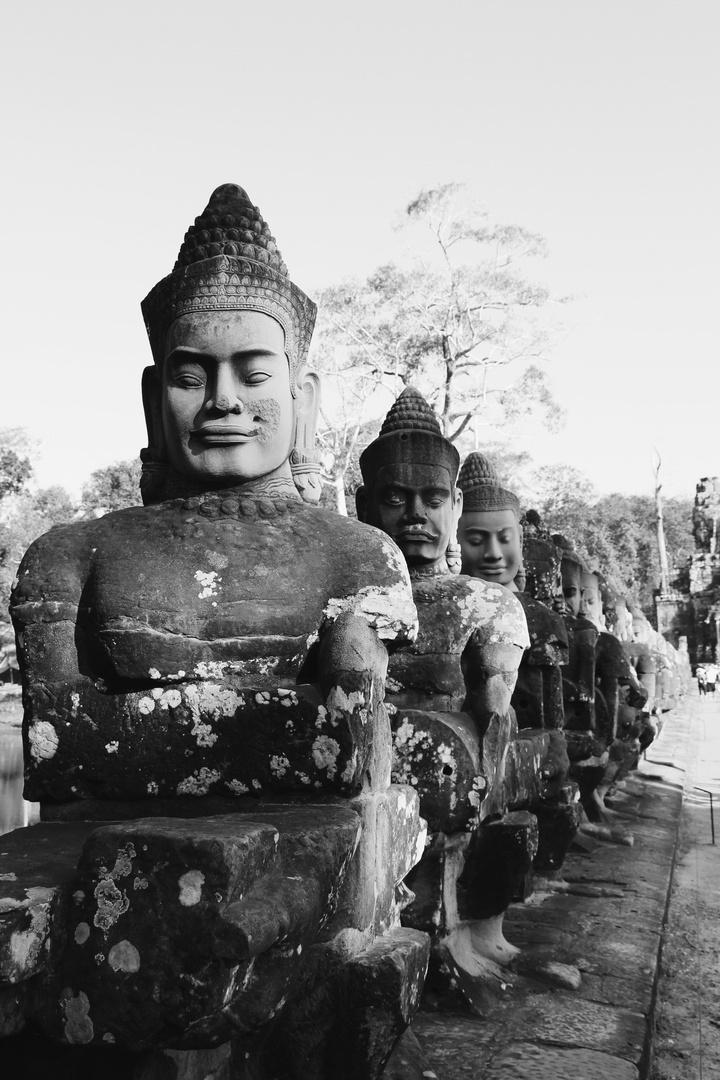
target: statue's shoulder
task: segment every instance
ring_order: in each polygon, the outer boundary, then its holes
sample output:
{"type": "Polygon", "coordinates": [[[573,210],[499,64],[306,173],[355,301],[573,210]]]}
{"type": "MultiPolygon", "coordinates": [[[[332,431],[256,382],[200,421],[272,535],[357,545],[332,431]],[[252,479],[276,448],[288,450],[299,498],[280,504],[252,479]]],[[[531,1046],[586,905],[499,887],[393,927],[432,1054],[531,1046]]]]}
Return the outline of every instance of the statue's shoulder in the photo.
{"type": "Polygon", "coordinates": [[[374,527],[325,509],[307,506],[306,510],[318,532],[318,538],[333,568],[334,592],[325,609],[325,617],[333,619],[344,612],[360,615],[374,627],[381,638],[398,645],[414,640],[417,633],[417,612],[406,562],[400,550],[388,535],[374,527]]]}
{"type": "Polygon", "coordinates": [[[487,582],[481,579],[462,575],[455,578],[463,597],[462,604],[467,612],[471,612],[476,619],[481,636],[489,642],[495,644],[513,644],[523,649],[529,648],[530,643],[527,622],[523,607],[515,594],[502,585],[487,582]]]}
{"type": "Polygon", "coordinates": [[[563,646],[568,646],[568,634],[566,625],[562,615],[552,609],[526,592],[518,592],[516,596],[524,610],[532,643],[540,642],[544,643],[555,642],[563,646]]]}
{"type": "Polygon", "coordinates": [[[104,519],[93,519],[55,526],[35,540],[26,551],[18,569],[11,596],[10,611],[28,601],[61,599],[76,595],[85,570],[89,565],[98,542],[99,524],[104,519]]]}
{"type": "Polygon", "coordinates": [[[483,640],[500,644],[514,644],[524,649],[529,645],[528,629],[523,609],[516,596],[505,587],[464,575],[447,574],[434,577],[419,577],[413,580],[413,594],[420,614],[421,624],[427,625],[429,620],[440,620],[453,626],[457,636],[461,638],[478,633],[483,640]]]}
{"type": "Polygon", "coordinates": [[[352,551],[359,561],[362,573],[367,573],[372,569],[381,572],[384,577],[389,573],[392,578],[400,577],[404,581],[409,579],[406,562],[400,550],[395,543],[386,533],[375,527],[329,510],[307,506],[307,512],[315,517],[320,533],[328,538],[339,553],[352,551]]]}

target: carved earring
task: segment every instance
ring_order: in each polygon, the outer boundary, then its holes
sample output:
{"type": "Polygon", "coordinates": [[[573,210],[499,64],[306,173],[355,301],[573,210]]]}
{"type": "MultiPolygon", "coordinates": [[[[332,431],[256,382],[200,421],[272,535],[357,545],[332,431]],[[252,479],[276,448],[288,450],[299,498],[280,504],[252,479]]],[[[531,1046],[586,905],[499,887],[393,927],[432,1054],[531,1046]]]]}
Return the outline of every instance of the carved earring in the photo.
{"type": "Polygon", "coordinates": [[[453,574],[460,574],[462,561],[462,556],[460,544],[456,540],[452,540],[448,545],[446,552],[446,559],[449,571],[453,574]]]}

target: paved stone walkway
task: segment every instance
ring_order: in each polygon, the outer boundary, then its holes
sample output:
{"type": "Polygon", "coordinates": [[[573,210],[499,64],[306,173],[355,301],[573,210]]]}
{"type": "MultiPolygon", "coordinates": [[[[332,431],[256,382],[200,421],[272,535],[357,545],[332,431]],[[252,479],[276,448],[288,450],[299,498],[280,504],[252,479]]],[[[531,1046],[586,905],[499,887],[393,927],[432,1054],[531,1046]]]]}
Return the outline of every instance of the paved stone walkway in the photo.
{"type": "Polygon", "coordinates": [[[505,919],[505,937],[522,951],[488,1003],[483,1017],[448,1011],[421,1012],[412,1027],[427,1060],[404,1071],[398,1059],[394,1076],[466,1080],[636,1080],[647,1077],[653,1032],[660,949],[675,856],[694,698],[667,715],[662,734],[614,802],[618,824],[633,836],[633,846],[597,841],[586,844],[590,850],[575,850],[567,857],[560,882],[539,882],[529,902],[512,906],[505,919]]]}
{"type": "Polygon", "coordinates": [[[694,698],[693,734],[686,778],[681,834],[670,902],[668,924],[663,952],[655,1037],[653,1048],[653,1080],[714,1080],[720,1076],[720,897],[720,693],[694,698]],[[713,793],[715,837],[713,841],[708,791],[713,793]]]}

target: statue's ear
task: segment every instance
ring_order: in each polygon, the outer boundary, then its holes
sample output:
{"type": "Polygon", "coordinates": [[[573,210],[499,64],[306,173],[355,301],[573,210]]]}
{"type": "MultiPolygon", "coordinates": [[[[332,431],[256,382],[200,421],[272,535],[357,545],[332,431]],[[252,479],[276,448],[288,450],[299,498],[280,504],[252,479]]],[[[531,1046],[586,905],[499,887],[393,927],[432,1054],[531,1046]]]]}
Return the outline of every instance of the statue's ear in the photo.
{"type": "Polygon", "coordinates": [[[296,392],[297,407],[296,412],[296,429],[294,446],[303,454],[313,456],[315,449],[315,442],[320,403],[320,380],[318,374],[302,366],[298,373],[296,392]]]}
{"type": "Polygon", "coordinates": [[[148,451],[154,460],[165,460],[165,444],[162,420],[161,386],[158,369],[153,365],[145,368],[142,375],[142,398],[147,430],[148,446],[148,451]]]}
{"type": "Polygon", "coordinates": [[[461,488],[456,486],[454,490],[454,504],[453,509],[455,526],[456,528],[462,514],[463,506],[463,492],[461,488]]]}
{"type": "Polygon", "coordinates": [[[357,490],[355,496],[357,517],[359,521],[364,522],[366,521],[367,500],[367,492],[365,486],[361,485],[357,490]]]}

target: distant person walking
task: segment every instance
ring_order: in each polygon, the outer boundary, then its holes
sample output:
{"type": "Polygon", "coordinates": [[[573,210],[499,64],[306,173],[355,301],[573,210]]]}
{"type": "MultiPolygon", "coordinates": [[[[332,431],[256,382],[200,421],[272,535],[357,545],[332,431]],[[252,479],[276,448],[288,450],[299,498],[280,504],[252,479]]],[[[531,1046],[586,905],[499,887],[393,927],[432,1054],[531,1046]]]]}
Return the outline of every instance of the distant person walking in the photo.
{"type": "Polygon", "coordinates": [[[700,696],[705,696],[706,692],[706,668],[701,665],[696,668],[696,677],[700,696]]]}
{"type": "Polygon", "coordinates": [[[706,666],[705,670],[706,692],[715,694],[716,688],[716,684],[720,673],[716,664],[711,664],[706,666]]]}

